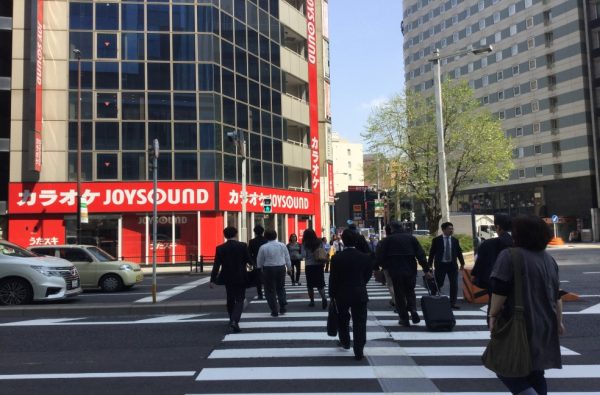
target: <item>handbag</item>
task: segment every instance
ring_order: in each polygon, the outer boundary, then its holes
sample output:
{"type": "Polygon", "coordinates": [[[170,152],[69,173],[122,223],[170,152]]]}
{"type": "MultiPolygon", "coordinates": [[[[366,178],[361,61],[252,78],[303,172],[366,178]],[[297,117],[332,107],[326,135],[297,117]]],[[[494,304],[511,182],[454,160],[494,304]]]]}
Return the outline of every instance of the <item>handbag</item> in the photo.
{"type": "Polygon", "coordinates": [[[376,281],[382,284],[385,284],[386,282],[385,274],[384,274],[383,270],[377,270],[373,272],[373,276],[375,280],[376,281]]]}
{"type": "Polygon", "coordinates": [[[328,259],[328,255],[326,251],[323,247],[317,247],[319,248],[315,249],[313,253],[315,261],[321,263],[323,263],[327,261],[328,259]]]}
{"type": "Polygon", "coordinates": [[[527,332],[526,323],[524,315],[522,288],[522,272],[523,258],[521,253],[515,248],[510,248],[514,275],[514,303],[515,305],[513,315],[508,319],[503,318],[503,315],[499,315],[491,332],[491,338],[482,356],[482,361],[485,367],[501,376],[510,377],[524,377],[530,374],[532,367],[532,361],[527,332]]]}
{"type": "Polygon", "coordinates": [[[336,302],[333,298],[330,300],[327,319],[327,335],[333,337],[337,336],[338,330],[338,311],[336,302]]]}
{"type": "Polygon", "coordinates": [[[261,270],[251,266],[247,265],[246,270],[246,281],[245,286],[246,288],[250,288],[254,287],[258,285],[260,280],[261,270]]]}

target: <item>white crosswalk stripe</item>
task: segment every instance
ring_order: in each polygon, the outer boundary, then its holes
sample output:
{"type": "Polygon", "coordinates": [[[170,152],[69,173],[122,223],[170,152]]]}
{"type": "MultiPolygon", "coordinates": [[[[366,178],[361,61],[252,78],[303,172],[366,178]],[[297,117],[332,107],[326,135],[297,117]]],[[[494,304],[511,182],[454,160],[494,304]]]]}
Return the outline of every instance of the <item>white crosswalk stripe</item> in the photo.
{"type": "MultiPolygon", "coordinates": [[[[480,357],[489,339],[484,309],[479,305],[463,305],[463,309],[455,311],[456,327],[452,332],[428,332],[423,321],[408,328],[398,326],[398,315],[384,301],[390,299],[387,288],[371,281],[368,286],[370,306],[367,328],[367,345],[364,350],[365,360],[358,362],[354,360],[352,350],[345,350],[337,345],[337,338],[326,336],[325,327],[327,312],[321,309],[319,296],[315,294],[315,307],[301,306],[309,301],[307,291],[301,286],[286,286],[290,311],[277,318],[271,317],[264,300],[253,300],[248,311],[244,313],[240,325],[244,332],[237,334],[226,334],[221,345],[207,357],[214,365],[201,370],[195,381],[207,384],[206,393],[214,393],[210,383],[227,381],[230,393],[241,394],[260,393],[264,394],[289,393],[296,380],[300,390],[305,381],[329,383],[324,394],[418,393],[422,395],[431,393],[460,395],[508,393],[493,373],[481,366],[480,357]],[[446,391],[446,384],[469,380],[469,392],[446,391]],[[262,391],[252,392],[247,385],[252,382],[270,383],[266,385],[251,386],[253,390],[260,387],[262,391]],[[337,387],[332,382],[343,384],[350,381],[354,385],[337,387]],[[380,391],[373,391],[373,385],[379,385],[380,391]],[[335,392],[326,392],[335,387],[335,392]]],[[[600,365],[568,364],[569,358],[578,357],[579,353],[566,347],[561,347],[564,369],[546,371],[548,381],[572,379],[575,386],[581,379],[600,380],[600,365]]],[[[577,392],[574,385],[573,392],[548,392],[552,394],[600,394],[592,391],[577,392]]],[[[419,285],[417,295],[427,293],[419,285]]]]}

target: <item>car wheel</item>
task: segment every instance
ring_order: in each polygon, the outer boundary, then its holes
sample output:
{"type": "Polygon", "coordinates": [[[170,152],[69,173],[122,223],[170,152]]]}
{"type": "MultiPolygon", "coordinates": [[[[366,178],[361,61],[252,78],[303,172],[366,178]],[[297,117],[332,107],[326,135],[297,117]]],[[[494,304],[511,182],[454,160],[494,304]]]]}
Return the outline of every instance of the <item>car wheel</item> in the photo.
{"type": "Polygon", "coordinates": [[[19,305],[31,303],[33,298],[33,292],[29,283],[23,279],[15,278],[11,278],[0,281],[0,305],[19,305]]]}
{"type": "Polygon", "coordinates": [[[100,286],[104,292],[113,292],[121,290],[123,287],[123,283],[121,279],[118,275],[112,274],[108,274],[103,277],[100,281],[100,286]]]}

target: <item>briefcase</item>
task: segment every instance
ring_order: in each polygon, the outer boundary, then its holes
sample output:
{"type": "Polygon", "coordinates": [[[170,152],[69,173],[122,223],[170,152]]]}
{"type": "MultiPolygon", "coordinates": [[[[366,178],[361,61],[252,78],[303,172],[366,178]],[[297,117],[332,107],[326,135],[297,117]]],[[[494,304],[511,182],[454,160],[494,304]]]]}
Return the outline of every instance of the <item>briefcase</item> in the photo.
{"type": "Polygon", "coordinates": [[[454,328],[456,321],[452,309],[449,297],[444,295],[441,295],[434,280],[435,289],[431,289],[431,282],[427,280],[424,275],[424,282],[430,294],[421,297],[421,307],[427,329],[431,331],[450,331],[454,328]]]}

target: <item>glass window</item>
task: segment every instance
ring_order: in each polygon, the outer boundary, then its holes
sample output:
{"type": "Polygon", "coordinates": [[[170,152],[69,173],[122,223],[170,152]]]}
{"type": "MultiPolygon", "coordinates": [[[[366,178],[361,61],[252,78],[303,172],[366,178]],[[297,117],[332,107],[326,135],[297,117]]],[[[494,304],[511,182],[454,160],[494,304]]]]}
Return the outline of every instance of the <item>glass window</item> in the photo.
{"type": "Polygon", "coordinates": [[[262,169],[261,162],[256,160],[250,160],[250,172],[249,170],[250,176],[250,183],[256,185],[261,185],[262,183],[262,169]]]}
{"type": "Polygon", "coordinates": [[[97,118],[117,118],[118,113],[117,108],[117,93],[97,93],[96,100],[96,114],[97,118]]]}
{"type": "Polygon", "coordinates": [[[221,111],[220,106],[220,98],[215,96],[214,94],[202,93],[199,96],[199,119],[207,121],[220,120],[220,115],[221,111]]]}
{"type": "Polygon", "coordinates": [[[122,153],[122,180],[143,180],[147,177],[145,177],[146,162],[145,153],[140,153],[136,152],[134,153],[128,152],[130,153],[122,153]]]}
{"type": "Polygon", "coordinates": [[[257,159],[261,159],[261,137],[258,135],[250,132],[249,137],[249,156],[252,158],[257,159]]]}
{"type": "Polygon", "coordinates": [[[216,155],[211,152],[200,152],[200,175],[199,180],[212,180],[217,179],[215,170],[218,167],[216,163],[216,155]]]}
{"type": "Polygon", "coordinates": [[[259,61],[258,58],[250,54],[248,56],[248,76],[253,79],[257,81],[260,81],[259,65],[259,61]]]}
{"type": "Polygon", "coordinates": [[[278,163],[283,163],[283,156],[282,152],[283,150],[282,146],[282,142],[278,140],[273,140],[273,162],[278,163]]]}
{"type": "Polygon", "coordinates": [[[260,107],[260,91],[259,84],[254,82],[250,80],[248,84],[249,84],[249,103],[257,107],[260,107]]]}
{"type": "MultiPolygon", "coordinates": [[[[81,92],[81,119],[93,119],[93,107],[92,92],[81,92]]],[[[77,91],[73,92],[69,92],[69,119],[77,119],[77,91]]]]}
{"type": "Polygon", "coordinates": [[[258,33],[252,29],[248,29],[247,34],[247,47],[248,51],[256,55],[260,54],[259,53],[259,44],[258,33]]]}
{"type": "Polygon", "coordinates": [[[145,120],[145,94],[143,93],[122,92],[121,98],[122,102],[122,120],[145,120]]]}
{"type": "Polygon", "coordinates": [[[97,58],[113,59],[117,57],[117,34],[100,33],[102,34],[97,34],[97,38],[96,53],[97,58]]]}
{"type": "Polygon", "coordinates": [[[121,62],[121,85],[123,90],[143,90],[145,87],[145,70],[144,63],[130,62],[121,62]]]}
{"type": "Polygon", "coordinates": [[[270,111],[271,109],[271,91],[268,87],[261,85],[261,108],[265,110],[270,111]]]}
{"type": "Polygon", "coordinates": [[[93,59],[93,37],[91,32],[69,32],[70,46],[71,50],[70,57],[72,59],[76,59],[72,51],[74,49],[78,49],[80,52],[81,59],[93,59]]]}
{"type": "Polygon", "coordinates": [[[122,128],[122,150],[146,150],[145,135],[145,124],[142,122],[123,122],[121,126],[122,128]]]}
{"type": "Polygon", "coordinates": [[[172,161],[170,152],[161,152],[157,162],[158,168],[157,173],[157,178],[160,180],[172,180],[172,161]]]}
{"type": "Polygon", "coordinates": [[[272,125],[273,123],[272,129],[272,133],[274,138],[278,139],[282,139],[283,137],[282,118],[278,117],[279,116],[274,115],[272,121],[273,119],[272,125]]]}
{"type": "Polygon", "coordinates": [[[274,187],[279,188],[283,188],[284,186],[284,177],[283,166],[278,165],[274,165],[274,187]]]}
{"type": "Polygon", "coordinates": [[[185,5],[172,5],[172,30],[174,31],[195,32],[194,19],[194,7],[185,5]]]}
{"type": "Polygon", "coordinates": [[[272,164],[268,163],[263,163],[262,165],[263,173],[263,177],[262,181],[264,186],[272,186],[273,184],[273,173],[272,164]]]}
{"type": "Polygon", "coordinates": [[[280,45],[274,42],[271,42],[271,62],[275,65],[279,65],[280,63],[280,45]]]}
{"type": "Polygon", "coordinates": [[[235,44],[240,47],[244,49],[246,48],[246,29],[245,25],[241,22],[236,20],[235,23],[235,44]]]}
{"type": "Polygon", "coordinates": [[[231,97],[235,97],[235,84],[234,73],[226,69],[222,69],[222,93],[227,96],[231,97]]]}
{"type": "Polygon", "coordinates": [[[247,94],[248,89],[247,80],[244,76],[236,75],[236,99],[243,102],[248,102],[248,92],[247,94]]]}
{"type": "Polygon", "coordinates": [[[259,32],[263,35],[268,37],[269,35],[269,29],[270,25],[269,14],[263,10],[259,10],[259,32]]]}
{"type": "Polygon", "coordinates": [[[259,53],[261,60],[269,61],[270,59],[270,42],[268,38],[262,35],[259,35],[259,53]]]}
{"type": "Polygon", "coordinates": [[[147,31],[170,31],[169,22],[169,5],[147,4],[147,31]]]}
{"type": "Polygon", "coordinates": [[[113,179],[113,180],[118,178],[118,155],[115,153],[96,153],[96,179],[100,180],[109,179],[113,179]]]}
{"type": "MultiPolygon", "coordinates": [[[[81,122],[81,146],[82,150],[93,150],[92,140],[92,122],[81,122]]],[[[77,150],[77,122],[69,122],[69,131],[68,142],[69,150],[77,150]]]]}
{"type": "Polygon", "coordinates": [[[195,123],[175,123],[174,130],[174,145],[175,149],[180,150],[197,150],[197,128],[195,123]]]}
{"type": "Polygon", "coordinates": [[[148,92],[148,119],[159,120],[171,119],[171,112],[170,93],[162,93],[148,92]]]}
{"type": "MultiPolygon", "coordinates": [[[[236,165],[237,161],[235,156],[231,155],[223,155],[223,177],[224,181],[232,181],[237,182],[237,176],[236,165]]],[[[205,153],[201,153],[201,172],[203,171],[202,166],[204,162],[205,153]]]]}
{"type": "MultiPolygon", "coordinates": [[[[92,181],[92,171],[93,167],[92,160],[92,154],[88,152],[82,152],[81,155],[81,179],[84,181],[92,181]]],[[[68,158],[69,163],[68,168],[69,175],[68,176],[69,181],[76,181],[77,177],[77,173],[76,169],[77,163],[77,157],[76,153],[69,153],[68,158]]]]}
{"type": "Polygon", "coordinates": [[[148,125],[148,137],[149,145],[154,139],[158,139],[161,151],[161,157],[162,155],[162,150],[171,150],[172,145],[171,142],[171,124],[167,122],[149,122],[148,125]]]}
{"type": "Polygon", "coordinates": [[[261,111],[261,124],[262,128],[261,131],[263,135],[270,136],[272,135],[271,122],[271,114],[265,111],[261,111]]]}
{"type": "Polygon", "coordinates": [[[260,72],[261,78],[260,82],[265,85],[269,86],[271,81],[270,76],[270,67],[268,62],[260,60],[260,72]]]}
{"type": "Polygon", "coordinates": [[[170,60],[170,38],[169,34],[162,34],[150,33],[147,35],[148,49],[148,60],[161,60],[166,61],[170,60]]]}
{"type": "Polygon", "coordinates": [[[236,103],[237,117],[237,122],[236,126],[241,129],[248,129],[248,108],[246,104],[241,103],[237,102],[239,103],[236,103]]]}
{"type": "Polygon", "coordinates": [[[236,1],[235,4],[235,17],[243,22],[247,21],[246,20],[246,12],[245,1],[236,1]]]}
{"type": "Polygon", "coordinates": [[[95,127],[96,128],[95,135],[95,150],[109,150],[113,151],[119,149],[119,124],[115,122],[96,122],[95,127]]]}
{"type": "Polygon", "coordinates": [[[214,80],[214,65],[210,64],[198,64],[198,69],[199,91],[212,91],[214,88],[213,82],[214,80]]]}
{"type": "Polygon", "coordinates": [[[258,16],[257,12],[258,12],[256,5],[253,4],[249,2],[247,5],[247,24],[251,27],[256,30],[258,29],[258,16]]]}
{"type": "Polygon", "coordinates": [[[192,180],[197,179],[197,153],[175,153],[175,180],[192,180]]]}
{"type": "Polygon", "coordinates": [[[190,63],[173,63],[173,90],[185,90],[192,91],[196,89],[196,84],[195,69],[194,64],[190,63]]]}
{"type": "Polygon", "coordinates": [[[173,96],[174,119],[181,120],[196,120],[196,93],[174,93],[173,96]]]}
{"type": "Polygon", "coordinates": [[[232,10],[234,9],[233,4],[233,0],[221,0],[221,8],[229,14],[233,15],[234,11],[232,10]]]}
{"type": "Polygon", "coordinates": [[[270,33],[271,33],[270,37],[275,43],[280,44],[281,42],[281,36],[280,38],[281,32],[280,25],[278,19],[274,17],[271,17],[270,20],[271,21],[270,26],[270,33]]]}
{"type": "Polygon", "coordinates": [[[202,123],[200,126],[200,150],[212,150],[216,149],[216,142],[215,129],[214,124],[210,124],[202,123]]]}
{"type": "Polygon", "coordinates": [[[240,48],[236,47],[235,50],[235,57],[236,55],[235,64],[236,69],[235,67],[236,72],[241,74],[245,76],[247,75],[247,70],[246,51],[240,48]]]}
{"type": "Polygon", "coordinates": [[[235,119],[235,103],[233,100],[223,97],[222,102],[223,100],[223,122],[231,125],[235,125],[236,124],[235,119]]]}
{"type": "Polygon", "coordinates": [[[219,40],[216,36],[204,34],[198,34],[198,61],[215,62],[220,62],[220,47],[219,40]]]}
{"type": "Polygon", "coordinates": [[[261,119],[260,110],[256,108],[250,106],[249,110],[250,126],[250,130],[254,131],[252,132],[260,133],[260,125],[261,119]]]}
{"type": "Polygon", "coordinates": [[[197,9],[198,13],[197,20],[198,18],[198,32],[213,32],[218,34],[218,13],[215,8],[209,6],[205,6],[199,5],[197,9]]]}
{"type": "Polygon", "coordinates": [[[93,11],[92,4],[86,3],[77,3],[71,2],[69,5],[69,26],[71,30],[92,30],[92,19],[93,11]]]}
{"type": "Polygon", "coordinates": [[[173,60],[178,61],[195,61],[195,36],[192,34],[173,34],[173,60]]]}
{"type": "Polygon", "coordinates": [[[281,70],[275,66],[273,65],[271,68],[271,80],[272,80],[271,84],[272,89],[279,91],[281,91],[281,70]]]}
{"type": "Polygon", "coordinates": [[[148,77],[148,89],[153,90],[170,90],[170,67],[169,63],[147,63],[148,77]]]}
{"type": "Polygon", "coordinates": [[[119,19],[118,15],[118,11],[119,3],[96,3],[96,30],[118,30],[118,23],[119,19]]]}
{"type": "Polygon", "coordinates": [[[225,39],[231,42],[234,42],[234,31],[233,18],[230,16],[222,12],[221,15],[221,36],[225,39]]]}
{"type": "Polygon", "coordinates": [[[121,38],[121,55],[123,60],[144,60],[144,33],[122,33],[121,38]]]}
{"type": "Polygon", "coordinates": [[[228,68],[232,70],[234,70],[234,49],[233,45],[227,42],[222,40],[221,42],[221,46],[222,56],[221,61],[223,66],[228,68]]]}
{"type": "Polygon", "coordinates": [[[281,114],[281,95],[279,92],[275,91],[271,91],[272,97],[272,112],[275,114],[281,114]]]}
{"type": "Polygon", "coordinates": [[[121,29],[125,31],[144,31],[144,8],[143,4],[128,4],[126,3],[121,5],[121,29]]]}

